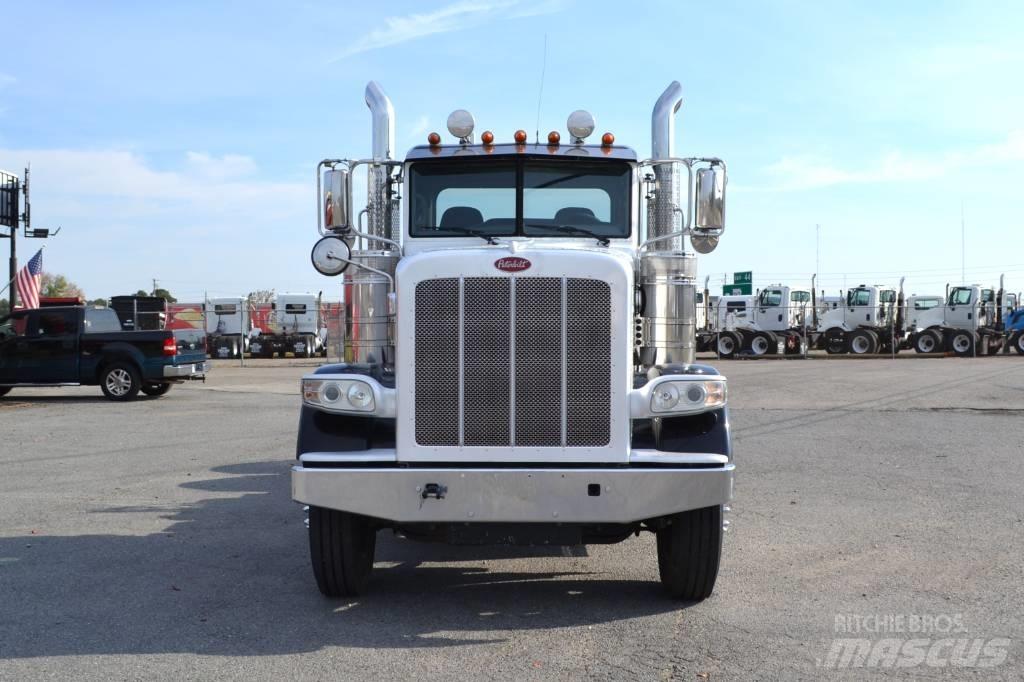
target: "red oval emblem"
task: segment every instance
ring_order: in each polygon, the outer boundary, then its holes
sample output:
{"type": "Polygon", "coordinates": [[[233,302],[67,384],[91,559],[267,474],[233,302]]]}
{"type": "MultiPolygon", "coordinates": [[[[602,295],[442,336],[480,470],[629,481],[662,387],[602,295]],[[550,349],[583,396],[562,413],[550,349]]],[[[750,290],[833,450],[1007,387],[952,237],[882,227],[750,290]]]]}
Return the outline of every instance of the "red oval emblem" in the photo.
{"type": "Polygon", "coordinates": [[[506,257],[496,260],[494,264],[496,268],[505,272],[513,273],[525,271],[530,268],[532,264],[528,259],[520,257],[506,257]]]}

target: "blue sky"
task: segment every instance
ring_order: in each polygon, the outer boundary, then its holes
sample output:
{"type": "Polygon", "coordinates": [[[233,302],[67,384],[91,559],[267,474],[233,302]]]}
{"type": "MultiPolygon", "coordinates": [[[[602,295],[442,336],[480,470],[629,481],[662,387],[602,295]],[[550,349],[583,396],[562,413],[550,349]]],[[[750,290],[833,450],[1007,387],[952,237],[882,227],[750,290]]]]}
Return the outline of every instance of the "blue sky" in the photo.
{"type": "MultiPolygon", "coordinates": [[[[716,283],[735,270],[753,270],[757,287],[776,281],[805,282],[816,268],[815,224],[820,224],[820,283],[832,292],[847,284],[908,278],[907,291],[932,294],[961,279],[961,203],[966,211],[966,279],[988,283],[1005,271],[1010,290],[1024,289],[1024,8],[1021,2],[685,2],[603,3],[565,0],[458,0],[452,2],[326,3],[18,3],[4,9],[5,47],[0,66],[0,169],[17,170],[32,162],[34,225],[64,228],[47,246],[45,267],[77,281],[91,298],[133,291],[155,278],[183,300],[275,287],[278,291],[321,290],[336,299],[338,283],[314,274],[307,255],[316,236],[314,166],[323,157],[360,157],[369,154],[369,116],[362,97],[366,81],[378,79],[395,104],[399,150],[421,143],[456,108],[467,108],[502,141],[518,128],[534,131],[545,38],[547,59],[539,128],[563,131],[568,112],[585,107],[621,142],[648,156],[650,107],[673,78],[684,85],[684,103],[676,129],[680,155],[718,155],[730,164],[728,223],[720,248],[699,266],[716,283]]],[[[19,251],[26,260],[39,242],[22,240],[19,251]]]]}

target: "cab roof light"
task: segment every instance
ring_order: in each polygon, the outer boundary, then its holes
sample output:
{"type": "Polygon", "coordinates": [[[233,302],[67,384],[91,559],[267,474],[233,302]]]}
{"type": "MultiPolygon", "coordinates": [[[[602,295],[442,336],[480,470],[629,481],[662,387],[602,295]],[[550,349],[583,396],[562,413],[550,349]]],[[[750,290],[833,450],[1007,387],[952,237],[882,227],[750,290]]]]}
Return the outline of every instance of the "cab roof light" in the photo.
{"type": "Polygon", "coordinates": [[[567,120],[567,128],[571,136],[573,144],[580,145],[584,143],[585,139],[591,135],[596,127],[596,122],[592,114],[584,110],[576,110],[570,114],[567,120]]]}
{"type": "Polygon", "coordinates": [[[484,145],[491,145],[494,140],[494,136],[493,132],[489,131],[484,131],[481,135],[481,140],[484,145]]]}
{"type": "Polygon", "coordinates": [[[519,129],[514,134],[514,139],[517,144],[525,144],[527,140],[527,134],[525,130],[519,129]]]}
{"type": "Polygon", "coordinates": [[[602,145],[607,147],[613,145],[615,141],[615,136],[611,132],[607,132],[603,134],[601,139],[602,145]]]}
{"type": "Polygon", "coordinates": [[[548,144],[554,146],[558,145],[560,142],[560,135],[557,131],[553,131],[549,132],[548,137],[548,144]]]}
{"type": "Polygon", "coordinates": [[[441,138],[439,134],[435,132],[430,132],[427,137],[428,144],[431,146],[436,146],[441,144],[441,138]]]}
{"type": "Polygon", "coordinates": [[[473,141],[472,136],[475,125],[475,120],[471,113],[463,109],[457,109],[450,114],[447,120],[447,127],[449,131],[454,137],[458,138],[461,144],[469,144],[473,141]]]}

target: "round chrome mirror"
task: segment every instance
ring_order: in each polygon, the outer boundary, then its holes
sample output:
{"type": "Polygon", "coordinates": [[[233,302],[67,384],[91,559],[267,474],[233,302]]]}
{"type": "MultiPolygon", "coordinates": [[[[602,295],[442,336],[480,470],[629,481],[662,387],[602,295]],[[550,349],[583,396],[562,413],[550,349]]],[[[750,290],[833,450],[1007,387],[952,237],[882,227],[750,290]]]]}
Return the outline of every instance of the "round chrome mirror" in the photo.
{"type": "Polygon", "coordinates": [[[329,235],[322,238],[314,245],[311,255],[312,264],[319,273],[326,276],[336,276],[342,273],[350,265],[351,251],[349,246],[341,237],[334,235],[329,235]]]}
{"type": "Polygon", "coordinates": [[[715,250],[719,242],[719,236],[702,234],[698,233],[694,233],[690,235],[690,241],[691,245],[695,251],[701,254],[708,254],[715,250]]]}

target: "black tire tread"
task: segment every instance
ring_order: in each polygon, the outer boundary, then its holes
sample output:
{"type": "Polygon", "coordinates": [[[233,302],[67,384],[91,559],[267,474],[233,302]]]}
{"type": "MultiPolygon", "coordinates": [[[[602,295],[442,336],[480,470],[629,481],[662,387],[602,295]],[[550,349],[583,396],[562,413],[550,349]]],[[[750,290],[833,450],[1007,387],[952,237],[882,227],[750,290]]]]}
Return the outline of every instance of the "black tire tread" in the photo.
{"type": "Polygon", "coordinates": [[[716,506],[675,514],[669,525],[657,531],[659,573],[663,584],[673,598],[691,601],[700,601],[712,595],[720,564],[722,541],[722,507],[716,506]]]}

